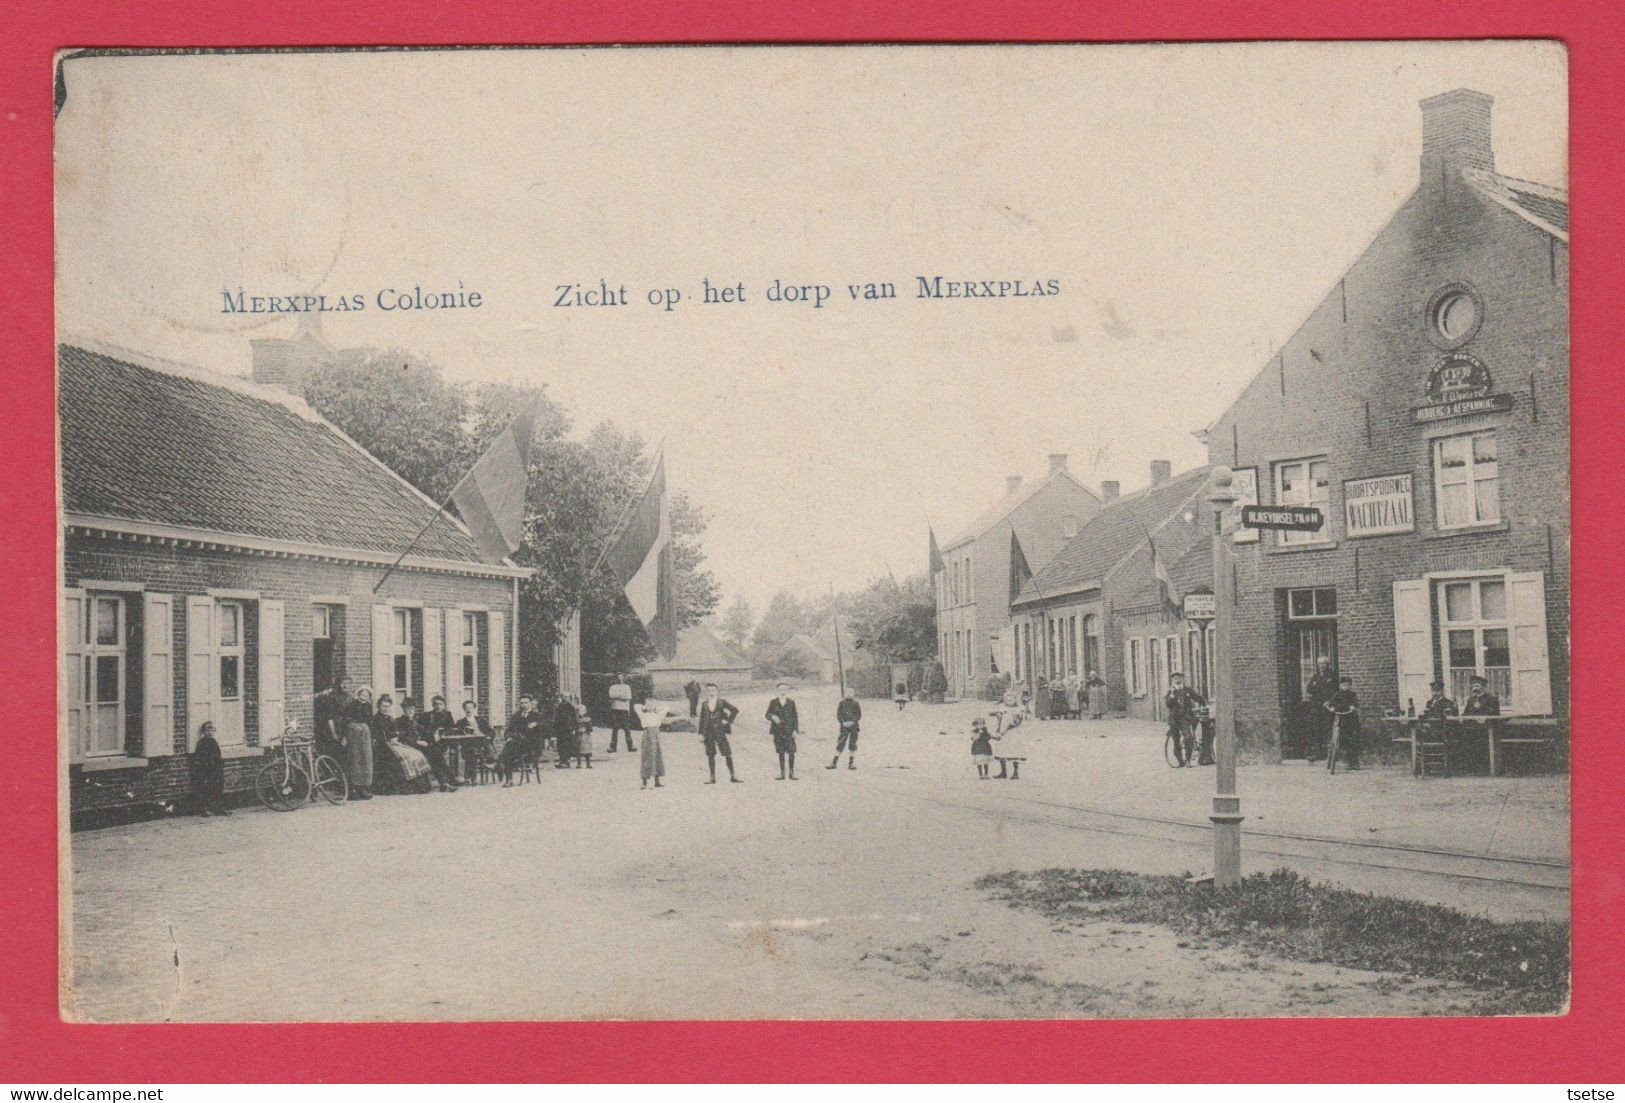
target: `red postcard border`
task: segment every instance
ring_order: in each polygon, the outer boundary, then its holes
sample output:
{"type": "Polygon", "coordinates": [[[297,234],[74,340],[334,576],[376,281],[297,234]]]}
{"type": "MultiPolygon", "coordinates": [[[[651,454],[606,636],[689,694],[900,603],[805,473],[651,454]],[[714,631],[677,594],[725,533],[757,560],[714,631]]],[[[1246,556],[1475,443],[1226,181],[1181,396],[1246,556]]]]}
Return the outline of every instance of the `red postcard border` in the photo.
{"type": "Polygon", "coordinates": [[[565,1081],[1501,1081],[1625,1081],[1625,1007],[1608,978],[1625,975],[1619,919],[1625,884],[1618,825],[1625,820],[1625,741],[1608,738],[1603,704],[1623,693],[1609,634],[1621,623],[1619,475],[1625,456],[1609,349],[1619,347],[1625,240],[1619,203],[1625,127],[1625,9],[1598,2],[1375,0],[1288,3],[1095,0],[1088,4],[839,1],[801,4],[649,2],[576,6],[508,0],[467,7],[422,0],[358,0],[316,7],[262,2],[216,5],[190,0],[122,6],[74,0],[12,8],[0,60],[4,249],[0,254],[0,366],[6,377],[7,477],[0,484],[0,558],[8,567],[10,616],[0,638],[0,685],[7,687],[8,753],[0,778],[7,850],[0,941],[0,1080],[22,1083],[496,1080],[565,1081]],[[1573,676],[1574,1000],[1570,1015],[1543,1019],[927,1022],[356,1024],[93,1026],[63,1024],[57,1013],[57,771],[54,747],[57,532],[54,473],[51,131],[52,51],[65,47],[956,41],[1083,41],[1547,37],[1567,43],[1571,69],[1571,191],[1579,244],[1572,254],[1573,471],[1573,676]]]}

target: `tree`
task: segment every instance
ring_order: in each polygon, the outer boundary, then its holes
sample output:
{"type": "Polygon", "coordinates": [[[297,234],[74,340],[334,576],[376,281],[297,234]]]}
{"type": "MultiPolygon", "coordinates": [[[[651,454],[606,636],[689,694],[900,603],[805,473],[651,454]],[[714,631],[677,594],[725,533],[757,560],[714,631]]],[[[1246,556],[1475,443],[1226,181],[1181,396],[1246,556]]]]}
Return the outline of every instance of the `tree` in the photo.
{"type": "Polygon", "coordinates": [[[772,599],[752,634],[749,655],[758,666],[765,669],[776,661],[785,644],[795,635],[806,630],[808,623],[806,606],[788,591],[780,590],[772,599]]]}
{"type": "Polygon", "coordinates": [[[736,596],[730,604],[721,619],[718,628],[723,639],[736,651],[744,653],[747,648],[755,618],[750,604],[743,596],[736,596]]]}
{"type": "Polygon", "coordinates": [[[849,620],[856,645],[887,663],[915,662],[935,656],[937,635],[935,599],[930,585],[923,575],[909,578],[900,584],[889,577],[877,580],[853,598],[849,620]]]}

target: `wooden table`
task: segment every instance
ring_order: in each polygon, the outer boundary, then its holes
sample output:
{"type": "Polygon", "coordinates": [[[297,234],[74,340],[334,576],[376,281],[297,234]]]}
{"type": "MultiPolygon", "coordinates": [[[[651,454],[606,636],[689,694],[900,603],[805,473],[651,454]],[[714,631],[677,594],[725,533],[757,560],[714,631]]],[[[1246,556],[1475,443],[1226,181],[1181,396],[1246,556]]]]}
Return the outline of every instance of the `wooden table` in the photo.
{"type": "MultiPolygon", "coordinates": [[[[1541,717],[1474,716],[1454,716],[1445,719],[1445,734],[1447,739],[1470,734],[1473,741],[1482,735],[1486,743],[1490,776],[1499,776],[1501,769],[1502,748],[1504,744],[1525,744],[1556,743],[1567,722],[1557,718],[1541,717]],[[1509,730],[1548,733],[1550,734],[1508,735],[1509,730]]],[[[1399,725],[1405,733],[1399,737],[1410,744],[1413,776],[1420,773],[1419,745],[1418,732],[1424,723],[1438,723],[1421,717],[1399,716],[1384,716],[1379,722],[1399,725]]]]}

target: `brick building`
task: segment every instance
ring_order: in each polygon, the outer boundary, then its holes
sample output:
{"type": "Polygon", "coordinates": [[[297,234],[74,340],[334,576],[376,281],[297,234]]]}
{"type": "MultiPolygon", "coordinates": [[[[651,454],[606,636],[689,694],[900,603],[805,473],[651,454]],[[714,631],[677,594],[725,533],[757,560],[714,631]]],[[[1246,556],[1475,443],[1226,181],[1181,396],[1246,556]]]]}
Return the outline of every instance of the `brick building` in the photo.
{"type": "Polygon", "coordinates": [[[1561,190],[1499,175],[1494,170],[1490,97],[1463,88],[1423,100],[1420,184],[1298,329],[1205,435],[1212,463],[1230,465],[1264,503],[1316,505],[1327,517],[1320,533],[1240,532],[1235,542],[1237,725],[1243,744],[1288,757],[1306,753],[1303,684],[1322,655],[1354,680],[1368,714],[1424,701],[1436,675],[1460,699],[1472,674],[1485,675],[1510,713],[1565,716],[1568,708],[1569,444],[1567,199],[1561,190]]]}
{"type": "Polygon", "coordinates": [[[944,566],[935,576],[939,652],[951,697],[978,696],[989,674],[1009,669],[1010,644],[1003,634],[1009,622],[1011,535],[1014,531],[1032,570],[1037,570],[1100,509],[1100,498],[1068,472],[1066,454],[1051,454],[1045,479],[1028,485],[1020,474],[1008,477],[1004,495],[941,548],[944,566]]]}
{"type": "Polygon", "coordinates": [[[482,714],[500,723],[514,698],[516,593],[526,569],[486,559],[463,525],[448,516],[436,521],[376,595],[372,587],[437,506],[294,397],[242,380],[81,343],[58,348],[63,523],[62,706],[72,811],[171,801],[189,791],[187,757],[203,720],[213,720],[227,763],[228,789],[250,788],[266,744],[293,718],[307,735],[313,730],[313,696],[338,673],[393,695],[476,700],[482,714]]]}
{"type": "Polygon", "coordinates": [[[1137,493],[1117,498],[1114,483],[1107,483],[1107,504],[1026,584],[1011,605],[1008,626],[1015,645],[1013,671],[1017,681],[1033,689],[1040,677],[1050,680],[1097,671],[1107,684],[1110,710],[1145,719],[1160,719],[1169,672],[1185,669],[1191,660],[1186,623],[1179,606],[1184,592],[1161,583],[1153,566],[1153,547],[1172,583],[1178,566],[1191,592],[1206,584],[1206,573],[1189,557],[1193,547],[1208,548],[1213,516],[1203,500],[1209,469],[1198,468],[1173,476],[1167,460],[1151,464],[1151,484],[1137,493]]]}

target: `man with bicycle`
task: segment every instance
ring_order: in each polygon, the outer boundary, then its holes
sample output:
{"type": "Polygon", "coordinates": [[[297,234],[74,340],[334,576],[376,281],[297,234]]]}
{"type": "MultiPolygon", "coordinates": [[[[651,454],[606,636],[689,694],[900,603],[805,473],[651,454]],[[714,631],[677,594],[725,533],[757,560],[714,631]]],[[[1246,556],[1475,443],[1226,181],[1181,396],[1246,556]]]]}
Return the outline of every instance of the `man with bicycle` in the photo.
{"type": "Polygon", "coordinates": [[[1184,685],[1184,675],[1176,670],[1169,675],[1170,689],[1164,698],[1178,767],[1194,765],[1195,742],[1198,720],[1198,709],[1207,705],[1204,695],[1184,685]]]}

